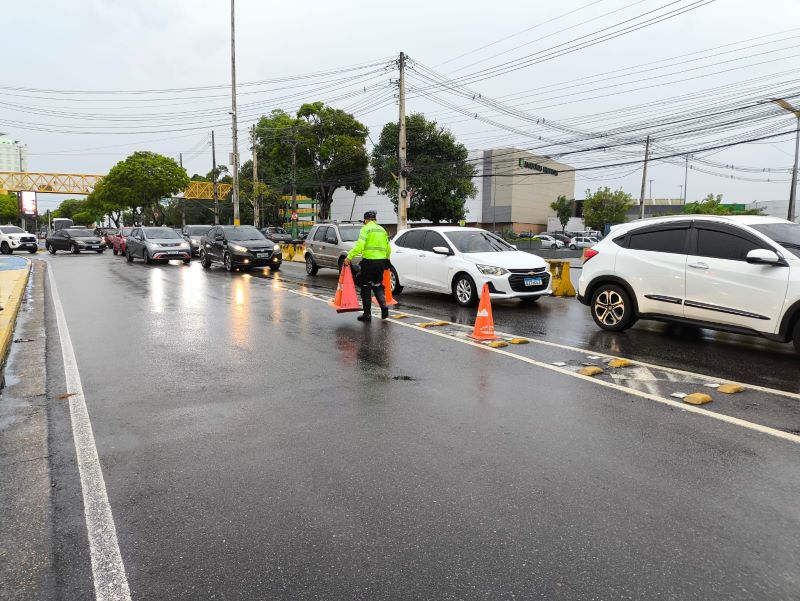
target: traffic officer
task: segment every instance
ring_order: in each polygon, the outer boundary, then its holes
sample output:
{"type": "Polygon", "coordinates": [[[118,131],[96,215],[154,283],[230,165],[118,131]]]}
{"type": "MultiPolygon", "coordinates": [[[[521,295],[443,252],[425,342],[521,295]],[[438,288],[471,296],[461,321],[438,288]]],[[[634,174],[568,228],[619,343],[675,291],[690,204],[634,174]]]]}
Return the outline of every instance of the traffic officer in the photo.
{"type": "Polygon", "coordinates": [[[348,254],[343,265],[350,265],[353,258],[360,255],[363,257],[360,266],[361,294],[363,313],[357,320],[364,322],[371,322],[371,297],[373,292],[381,307],[381,318],[386,319],[389,313],[383,285],[383,271],[388,268],[388,261],[391,251],[387,233],[383,227],[376,223],[376,211],[366,211],[363,216],[364,224],[360,231],[359,237],[354,247],[348,254]]]}

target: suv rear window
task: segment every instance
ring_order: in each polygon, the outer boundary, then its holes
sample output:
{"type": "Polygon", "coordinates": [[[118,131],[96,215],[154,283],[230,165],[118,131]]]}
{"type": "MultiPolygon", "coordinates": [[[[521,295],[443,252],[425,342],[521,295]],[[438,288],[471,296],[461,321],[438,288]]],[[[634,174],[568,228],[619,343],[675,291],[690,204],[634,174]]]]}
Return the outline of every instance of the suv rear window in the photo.
{"type": "Polygon", "coordinates": [[[634,232],[630,234],[629,249],[679,254],[685,254],[686,241],[689,230],[673,228],[672,229],[656,230],[652,230],[639,233],[634,232]]]}

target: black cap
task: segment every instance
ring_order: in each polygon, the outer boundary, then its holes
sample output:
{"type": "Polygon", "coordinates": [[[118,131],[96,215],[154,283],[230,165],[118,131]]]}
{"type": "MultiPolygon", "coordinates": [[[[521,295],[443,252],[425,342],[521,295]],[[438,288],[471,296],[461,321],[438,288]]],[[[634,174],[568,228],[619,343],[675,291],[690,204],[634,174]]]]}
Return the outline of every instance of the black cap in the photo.
{"type": "Polygon", "coordinates": [[[375,220],[377,216],[377,215],[376,211],[372,210],[369,211],[366,211],[363,216],[364,221],[365,220],[375,220]]]}

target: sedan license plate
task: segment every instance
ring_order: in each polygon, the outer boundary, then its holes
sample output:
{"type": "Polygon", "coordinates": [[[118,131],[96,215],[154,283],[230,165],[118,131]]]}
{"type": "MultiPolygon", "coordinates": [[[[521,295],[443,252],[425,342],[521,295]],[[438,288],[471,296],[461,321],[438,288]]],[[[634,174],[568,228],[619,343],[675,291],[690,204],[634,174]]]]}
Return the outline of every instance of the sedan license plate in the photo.
{"type": "Polygon", "coordinates": [[[271,253],[257,253],[256,256],[258,258],[269,258],[270,254],[271,253]]]}
{"type": "Polygon", "coordinates": [[[524,285],[527,286],[538,286],[542,285],[542,278],[538,277],[534,277],[530,278],[524,278],[524,285]]]}
{"type": "Polygon", "coordinates": [[[98,249],[99,247],[99,245],[89,245],[89,248],[92,249],[98,249]]]}

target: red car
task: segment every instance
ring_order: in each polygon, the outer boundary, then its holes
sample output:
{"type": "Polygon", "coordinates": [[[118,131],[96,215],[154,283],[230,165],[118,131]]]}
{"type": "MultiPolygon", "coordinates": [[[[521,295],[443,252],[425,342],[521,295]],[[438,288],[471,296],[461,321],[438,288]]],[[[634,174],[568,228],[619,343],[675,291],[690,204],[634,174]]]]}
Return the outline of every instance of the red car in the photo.
{"type": "Polygon", "coordinates": [[[113,254],[124,256],[126,252],[126,240],[128,236],[134,228],[132,227],[124,227],[117,230],[115,234],[111,236],[109,240],[113,250],[113,254]]]}

